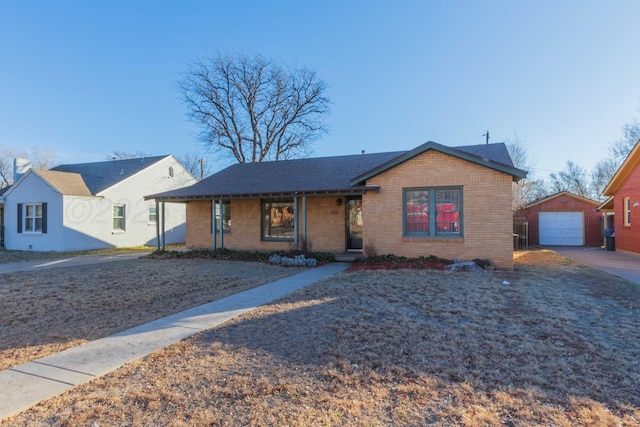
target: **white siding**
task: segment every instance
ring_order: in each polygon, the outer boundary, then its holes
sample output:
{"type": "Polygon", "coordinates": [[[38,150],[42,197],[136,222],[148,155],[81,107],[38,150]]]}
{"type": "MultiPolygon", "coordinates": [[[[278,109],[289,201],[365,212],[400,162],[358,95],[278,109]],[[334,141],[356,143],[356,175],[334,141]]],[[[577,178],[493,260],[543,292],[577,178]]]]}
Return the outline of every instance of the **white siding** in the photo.
{"type": "MultiPolygon", "coordinates": [[[[63,196],[35,174],[30,174],[20,181],[7,197],[5,208],[5,244],[7,249],[43,251],[64,251],[150,245],[155,245],[156,233],[155,223],[149,223],[148,218],[149,206],[155,206],[154,200],[144,201],[144,196],[162,192],[194,184],[196,180],[175,158],[169,156],[94,196],[63,196]],[[47,234],[17,234],[17,203],[37,203],[48,202],[47,234]],[[113,230],[113,204],[124,204],[126,226],[123,232],[113,230]],[[173,168],[173,176],[169,176],[169,167],[173,168]]],[[[166,244],[185,242],[186,218],[185,204],[166,204],[166,244]]]]}
{"type": "Polygon", "coordinates": [[[5,248],[12,250],[55,251],[63,251],[63,241],[62,236],[63,232],[61,219],[62,213],[62,195],[35,174],[29,173],[19,182],[17,187],[7,196],[5,207],[5,248]],[[17,205],[29,203],[47,203],[47,233],[17,233],[17,205]]]}

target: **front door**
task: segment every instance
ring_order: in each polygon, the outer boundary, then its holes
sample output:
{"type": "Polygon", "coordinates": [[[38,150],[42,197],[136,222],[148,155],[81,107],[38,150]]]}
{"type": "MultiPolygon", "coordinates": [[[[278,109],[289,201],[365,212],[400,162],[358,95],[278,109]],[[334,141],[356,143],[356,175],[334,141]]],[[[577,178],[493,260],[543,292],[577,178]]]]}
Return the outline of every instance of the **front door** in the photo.
{"type": "Polygon", "coordinates": [[[363,238],[362,231],[363,227],[362,212],[362,197],[357,197],[347,198],[346,222],[347,224],[347,250],[362,250],[363,246],[363,238]]]}

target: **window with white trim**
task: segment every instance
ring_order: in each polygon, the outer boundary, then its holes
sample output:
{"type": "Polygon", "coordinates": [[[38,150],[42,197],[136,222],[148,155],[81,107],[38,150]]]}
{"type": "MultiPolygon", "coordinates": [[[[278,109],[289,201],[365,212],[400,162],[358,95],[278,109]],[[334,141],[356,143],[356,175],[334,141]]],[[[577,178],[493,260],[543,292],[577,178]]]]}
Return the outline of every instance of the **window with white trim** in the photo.
{"type": "Polygon", "coordinates": [[[125,204],[120,204],[118,205],[113,205],[113,231],[125,231],[125,204]]]}
{"type": "Polygon", "coordinates": [[[24,232],[42,233],[43,229],[43,207],[42,203],[29,203],[24,205],[24,232]]]}
{"type": "Polygon", "coordinates": [[[623,200],[623,212],[624,210],[623,222],[625,226],[630,226],[631,224],[631,200],[629,196],[625,196],[623,200]]]}
{"type": "Polygon", "coordinates": [[[148,207],[148,223],[151,224],[156,224],[157,220],[157,210],[155,205],[152,205],[148,207]]]}

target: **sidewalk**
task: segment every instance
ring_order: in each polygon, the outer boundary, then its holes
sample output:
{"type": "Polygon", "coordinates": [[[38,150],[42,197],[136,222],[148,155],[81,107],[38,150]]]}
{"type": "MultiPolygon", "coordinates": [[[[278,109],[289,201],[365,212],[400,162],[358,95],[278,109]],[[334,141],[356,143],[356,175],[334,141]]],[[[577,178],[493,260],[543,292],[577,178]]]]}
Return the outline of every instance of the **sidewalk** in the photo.
{"type": "Polygon", "coordinates": [[[159,319],[77,347],[2,371],[0,371],[0,386],[3,396],[0,400],[0,419],[14,415],[29,408],[42,400],[50,398],[74,387],[115,370],[126,363],[140,358],[205,330],[219,325],[246,312],[346,269],[350,265],[346,263],[331,263],[215,301],[159,319]]]}
{"type": "Polygon", "coordinates": [[[147,252],[135,252],[116,254],[92,255],[77,255],[64,258],[59,258],[46,260],[34,261],[16,262],[0,263],[0,274],[22,271],[32,271],[46,268],[65,267],[93,264],[139,258],[150,253],[148,250],[147,252]]]}

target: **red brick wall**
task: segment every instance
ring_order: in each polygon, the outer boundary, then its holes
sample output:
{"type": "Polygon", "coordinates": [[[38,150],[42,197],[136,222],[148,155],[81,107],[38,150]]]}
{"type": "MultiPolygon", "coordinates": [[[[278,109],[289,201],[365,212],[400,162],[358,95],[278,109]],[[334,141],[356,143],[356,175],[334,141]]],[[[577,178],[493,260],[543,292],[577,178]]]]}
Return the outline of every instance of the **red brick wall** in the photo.
{"type": "Polygon", "coordinates": [[[619,187],[614,196],[614,205],[615,217],[614,221],[616,250],[620,250],[640,253],[640,206],[633,208],[633,203],[640,203],[640,162],[633,169],[627,178],[619,187]],[[628,227],[623,224],[624,214],[624,206],[623,208],[624,198],[630,196],[631,204],[631,223],[628,227]]]}
{"type": "Polygon", "coordinates": [[[565,194],[561,194],[517,212],[515,216],[527,218],[529,231],[529,245],[539,245],[539,231],[538,216],[539,212],[583,212],[584,224],[584,245],[589,246],[598,246],[602,244],[601,231],[601,213],[594,211],[598,204],[597,202],[590,203],[565,194]]]}

